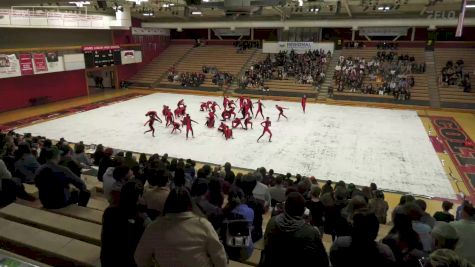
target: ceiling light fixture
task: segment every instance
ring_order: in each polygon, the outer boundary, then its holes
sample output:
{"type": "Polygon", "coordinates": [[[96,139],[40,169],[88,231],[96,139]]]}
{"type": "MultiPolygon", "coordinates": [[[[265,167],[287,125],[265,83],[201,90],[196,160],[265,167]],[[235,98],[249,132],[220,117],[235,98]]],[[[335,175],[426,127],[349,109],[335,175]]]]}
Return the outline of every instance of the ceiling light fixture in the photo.
{"type": "Polygon", "coordinates": [[[194,15],[202,15],[202,12],[200,11],[192,11],[191,14],[194,15]]]}
{"type": "Polygon", "coordinates": [[[475,4],[468,4],[467,3],[466,8],[475,8],[475,4]]]}
{"type": "Polygon", "coordinates": [[[77,6],[78,7],[83,7],[85,5],[89,5],[90,3],[90,1],[72,1],[70,2],[69,3],[69,4],[73,4],[77,6]]]}

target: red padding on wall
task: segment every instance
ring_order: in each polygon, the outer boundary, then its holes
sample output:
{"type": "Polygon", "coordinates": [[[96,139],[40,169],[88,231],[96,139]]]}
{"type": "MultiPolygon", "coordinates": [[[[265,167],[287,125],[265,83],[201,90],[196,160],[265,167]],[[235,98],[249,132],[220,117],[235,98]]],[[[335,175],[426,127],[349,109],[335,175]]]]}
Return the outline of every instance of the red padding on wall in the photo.
{"type": "Polygon", "coordinates": [[[71,71],[54,73],[19,77],[3,79],[0,79],[0,112],[15,109],[31,106],[30,98],[48,97],[48,101],[57,101],[87,95],[87,83],[84,70],[77,70],[75,71],[71,71]]]}

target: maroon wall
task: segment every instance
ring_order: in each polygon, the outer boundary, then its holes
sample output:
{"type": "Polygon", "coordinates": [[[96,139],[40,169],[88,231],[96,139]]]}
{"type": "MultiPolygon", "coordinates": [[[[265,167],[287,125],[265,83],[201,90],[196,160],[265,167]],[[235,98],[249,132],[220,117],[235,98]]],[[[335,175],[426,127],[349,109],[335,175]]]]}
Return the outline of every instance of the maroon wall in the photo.
{"type": "Polygon", "coordinates": [[[87,95],[87,87],[84,70],[77,70],[75,71],[62,72],[54,73],[19,77],[0,79],[0,112],[30,106],[29,99],[44,96],[48,96],[50,101],[57,101],[87,95]]]}

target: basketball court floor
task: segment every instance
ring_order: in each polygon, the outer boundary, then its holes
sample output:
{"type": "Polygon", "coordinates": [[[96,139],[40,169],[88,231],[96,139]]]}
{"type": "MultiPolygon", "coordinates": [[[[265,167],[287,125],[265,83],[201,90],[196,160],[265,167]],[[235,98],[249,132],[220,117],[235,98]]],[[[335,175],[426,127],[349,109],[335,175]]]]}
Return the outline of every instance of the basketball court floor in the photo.
{"type": "MultiPolygon", "coordinates": [[[[204,126],[207,113],[198,111],[200,103],[212,99],[222,105],[222,97],[158,93],[133,99],[20,128],[16,132],[47,136],[53,139],[64,138],[71,142],[83,141],[87,144],[99,144],[136,152],[167,154],[173,157],[191,158],[197,161],[222,164],[227,161],[238,167],[253,169],[259,167],[273,168],[276,172],[309,175],[321,179],[342,180],[360,185],[367,185],[374,181],[380,188],[429,197],[455,199],[458,192],[471,193],[466,185],[467,176],[460,171],[447,148],[437,149],[434,139],[440,141],[439,145],[445,148],[443,137],[437,137],[443,129],[437,126],[441,118],[453,118],[471,137],[475,131],[474,114],[467,113],[420,110],[421,111],[356,106],[329,105],[309,103],[306,115],[301,111],[300,103],[265,100],[264,114],[272,119],[273,142],[269,144],[264,136],[259,143],[255,142],[263,130],[260,124],[262,118],[255,119],[253,130],[234,129],[235,139],[226,141],[218,131],[204,126]],[[161,111],[162,105],[169,105],[173,109],[183,97],[192,118],[200,124],[193,124],[195,136],[186,140],[185,133],[170,135],[171,128],[167,128],[162,124],[156,124],[156,137],[142,133],[148,128],[143,126],[146,120],[145,113],[150,110],[161,111]],[[289,119],[277,120],[276,104],[289,108],[285,111],[289,119]]],[[[10,119],[26,114],[42,112],[34,108],[10,113],[10,119]]],[[[92,96],[89,101],[108,97],[92,96]]],[[[0,123],[5,122],[5,115],[0,117],[0,123]]],[[[88,100],[77,99],[78,104],[88,100]]],[[[65,105],[75,105],[70,100],[65,105]]],[[[59,107],[52,106],[51,112],[59,107]]]]}

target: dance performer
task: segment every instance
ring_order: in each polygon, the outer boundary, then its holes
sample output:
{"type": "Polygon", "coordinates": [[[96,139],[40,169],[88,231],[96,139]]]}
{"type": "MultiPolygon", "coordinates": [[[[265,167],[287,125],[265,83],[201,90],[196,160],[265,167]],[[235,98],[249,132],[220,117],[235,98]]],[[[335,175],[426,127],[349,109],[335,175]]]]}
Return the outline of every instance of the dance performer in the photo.
{"type": "Polygon", "coordinates": [[[248,102],[246,101],[240,109],[239,112],[241,112],[242,116],[242,119],[245,119],[249,113],[249,111],[250,107],[248,102]]]}
{"type": "Polygon", "coordinates": [[[218,126],[218,131],[222,132],[224,136],[225,132],[225,130],[229,127],[223,122],[222,121],[219,127],[218,126]]]}
{"type": "Polygon", "coordinates": [[[257,142],[259,142],[259,140],[263,137],[266,132],[269,133],[270,137],[269,135],[269,142],[271,142],[272,134],[271,130],[270,132],[271,121],[269,120],[269,116],[268,118],[267,116],[266,121],[265,121],[261,123],[261,126],[264,127],[262,135],[257,139],[257,142]]]}
{"type": "Polygon", "coordinates": [[[166,127],[170,126],[168,125],[173,125],[174,120],[173,116],[173,112],[172,114],[171,110],[168,109],[166,112],[165,116],[166,120],[166,127]]]}
{"type": "Polygon", "coordinates": [[[263,113],[263,109],[261,108],[265,107],[262,102],[261,99],[257,99],[259,100],[256,102],[258,106],[257,111],[255,117],[256,119],[259,113],[260,113],[262,117],[263,120],[264,118],[263,113]]]}
{"type": "Polygon", "coordinates": [[[222,114],[222,120],[220,121],[225,121],[231,118],[231,114],[230,111],[229,111],[225,109],[222,113],[221,116],[222,114]]]}
{"type": "Polygon", "coordinates": [[[200,111],[208,111],[208,103],[206,102],[201,102],[200,109],[200,111]]]}
{"type": "Polygon", "coordinates": [[[215,116],[217,119],[217,115],[214,112],[210,111],[207,118],[206,125],[209,128],[214,128],[215,120],[215,116]]]}
{"type": "Polygon", "coordinates": [[[304,95],[301,100],[301,104],[304,114],[306,110],[307,97],[308,96],[304,95]]]}
{"type": "Polygon", "coordinates": [[[229,100],[228,103],[228,108],[232,108],[237,106],[236,105],[234,101],[235,100],[229,100]]]}
{"type": "Polygon", "coordinates": [[[282,107],[278,105],[276,105],[276,108],[279,112],[278,121],[279,121],[281,116],[286,117],[284,118],[289,119],[284,115],[283,111],[284,113],[284,109],[288,109],[289,108],[282,107]]]}
{"type": "Polygon", "coordinates": [[[176,118],[183,116],[186,114],[186,107],[188,106],[184,105],[182,106],[176,108],[178,109],[175,109],[174,114],[176,118]]]}
{"type": "Polygon", "coordinates": [[[169,111],[170,110],[169,106],[165,105],[163,105],[162,114],[164,116],[166,116],[168,110],[169,111]]]}
{"type": "Polygon", "coordinates": [[[148,132],[152,132],[152,136],[154,137],[155,130],[153,126],[155,121],[162,123],[161,119],[158,116],[156,111],[150,111],[148,112],[144,115],[149,117],[149,119],[145,122],[144,126],[148,124],[149,128],[149,130],[145,131],[144,134],[148,132]]]}
{"type": "Polygon", "coordinates": [[[253,124],[251,120],[252,120],[252,118],[248,113],[248,115],[245,120],[244,122],[245,130],[248,130],[248,125],[250,125],[252,130],[253,128],[253,124]]]}
{"type": "Polygon", "coordinates": [[[235,118],[232,122],[232,128],[237,128],[240,124],[243,129],[244,127],[240,118],[235,118]]]}
{"type": "Polygon", "coordinates": [[[182,99],[177,103],[177,107],[179,108],[183,106],[185,106],[184,99],[182,99]]]}
{"type": "Polygon", "coordinates": [[[182,132],[180,128],[181,126],[181,124],[179,122],[173,121],[172,126],[173,124],[173,128],[171,132],[173,134],[176,130],[180,131],[180,133],[182,132]]]}
{"type": "Polygon", "coordinates": [[[253,110],[253,103],[251,99],[251,98],[248,97],[247,100],[248,108],[252,115],[254,115],[253,110]]]}
{"type": "Polygon", "coordinates": [[[221,110],[220,106],[218,105],[216,101],[214,101],[210,104],[210,108],[208,108],[214,112],[216,112],[216,107],[217,107],[221,110]]]}
{"type": "Polygon", "coordinates": [[[230,139],[234,139],[233,136],[233,132],[231,128],[230,127],[226,127],[224,135],[225,135],[225,138],[226,140],[230,139]]]}
{"type": "Polygon", "coordinates": [[[239,100],[239,106],[241,109],[245,101],[245,97],[243,96],[239,96],[237,100],[238,102],[239,100]]]}
{"type": "Polygon", "coordinates": [[[188,134],[191,130],[192,136],[194,139],[194,134],[192,126],[192,122],[199,124],[196,121],[192,120],[189,114],[188,115],[187,113],[182,122],[184,127],[185,125],[186,127],[186,137],[188,140],[188,134]]]}
{"type": "Polygon", "coordinates": [[[224,96],[223,101],[223,108],[226,108],[228,106],[229,102],[229,98],[226,96],[224,96]]]}

